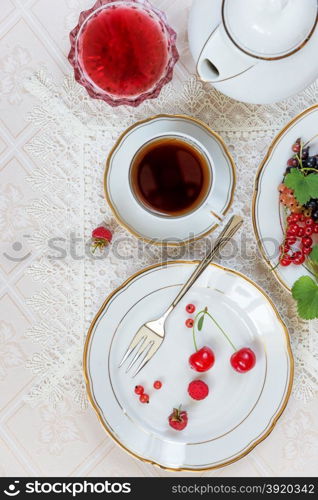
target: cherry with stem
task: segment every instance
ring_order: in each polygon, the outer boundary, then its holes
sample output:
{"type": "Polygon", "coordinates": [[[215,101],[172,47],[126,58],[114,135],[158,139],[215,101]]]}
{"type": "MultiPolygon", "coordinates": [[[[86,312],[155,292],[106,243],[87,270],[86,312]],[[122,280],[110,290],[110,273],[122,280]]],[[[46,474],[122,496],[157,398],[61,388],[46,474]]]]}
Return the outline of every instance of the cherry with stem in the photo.
{"type": "MultiPolygon", "coordinates": [[[[234,352],[232,356],[230,361],[232,366],[237,372],[241,373],[245,373],[250,370],[255,366],[256,361],[256,357],[253,351],[249,348],[243,348],[239,350],[237,348],[232,341],[229,336],[214,317],[210,314],[206,306],[205,309],[198,312],[194,319],[193,330],[192,332],[194,344],[196,351],[190,358],[190,366],[191,364],[191,358],[199,353],[202,350],[198,350],[196,339],[195,330],[196,326],[200,332],[202,329],[205,316],[209,317],[218,329],[224,336],[231,346],[234,352]]],[[[210,349],[205,347],[204,349],[210,349]]]]}

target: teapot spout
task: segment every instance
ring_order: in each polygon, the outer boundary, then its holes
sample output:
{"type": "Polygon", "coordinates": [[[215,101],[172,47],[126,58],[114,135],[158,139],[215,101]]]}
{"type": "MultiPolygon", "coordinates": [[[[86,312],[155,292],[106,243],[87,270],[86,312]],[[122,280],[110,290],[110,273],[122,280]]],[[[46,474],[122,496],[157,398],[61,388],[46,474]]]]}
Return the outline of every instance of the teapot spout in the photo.
{"type": "Polygon", "coordinates": [[[228,38],[222,25],[220,25],[211,36],[206,43],[200,55],[197,66],[198,73],[201,79],[208,82],[215,83],[223,81],[234,77],[245,72],[255,65],[255,59],[247,55],[238,49],[228,38]]]}

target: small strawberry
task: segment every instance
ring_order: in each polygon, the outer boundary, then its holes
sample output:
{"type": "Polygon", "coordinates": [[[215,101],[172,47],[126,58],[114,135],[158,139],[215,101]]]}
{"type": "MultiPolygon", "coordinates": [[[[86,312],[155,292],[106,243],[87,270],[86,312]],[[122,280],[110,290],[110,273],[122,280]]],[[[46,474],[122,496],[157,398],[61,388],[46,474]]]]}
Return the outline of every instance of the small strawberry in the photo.
{"type": "Polygon", "coordinates": [[[109,230],[102,226],[99,227],[93,230],[92,234],[93,244],[92,248],[93,246],[92,252],[94,253],[96,250],[96,248],[100,248],[101,250],[112,241],[112,234],[109,230]]]}
{"type": "Polygon", "coordinates": [[[194,380],[189,384],[188,389],[189,396],[196,400],[202,400],[206,398],[208,396],[209,392],[209,388],[207,384],[204,381],[200,380],[194,380]]]}
{"type": "Polygon", "coordinates": [[[172,413],[171,414],[168,418],[169,424],[172,428],[178,431],[182,430],[187,426],[188,422],[188,416],[186,411],[181,411],[181,406],[178,408],[174,408],[172,413]]]}

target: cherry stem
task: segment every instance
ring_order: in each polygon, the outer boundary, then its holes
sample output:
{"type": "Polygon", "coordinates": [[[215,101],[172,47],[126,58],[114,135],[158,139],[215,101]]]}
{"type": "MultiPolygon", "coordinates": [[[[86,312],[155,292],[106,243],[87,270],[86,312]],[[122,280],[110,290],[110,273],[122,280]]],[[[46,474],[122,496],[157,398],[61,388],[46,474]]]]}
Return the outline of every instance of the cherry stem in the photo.
{"type": "Polygon", "coordinates": [[[196,327],[198,317],[202,315],[206,315],[210,318],[225,337],[228,341],[232,347],[234,351],[237,351],[237,349],[230,339],[229,337],[224,330],[212,315],[208,312],[207,308],[205,308],[205,309],[197,313],[194,320],[193,329],[192,327],[193,333],[193,337],[194,345],[197,352],[199,350],[198,349],[195,336],[195,325],[196,327]]]}
{"type": "Polygon", "coordinates": [[[194,343],[195,350],[198,351],[198,349],[196,341],[195,332],[195,328],[196,322],[198,318],[204,311],[201,311],[197,313],[194,319],[192,330],[193,341],[194,343]]]}
{"type": "Polygon", "coordinates": [[[224,330],[219,324],[213,316],[207,311],[205,311],[205,315],[206,313],[215,324],[220,331],[221,331],[232,347],[234,351],[237,351],[237,349],[235,345],[232,342],[229,337],[224,330]]]}

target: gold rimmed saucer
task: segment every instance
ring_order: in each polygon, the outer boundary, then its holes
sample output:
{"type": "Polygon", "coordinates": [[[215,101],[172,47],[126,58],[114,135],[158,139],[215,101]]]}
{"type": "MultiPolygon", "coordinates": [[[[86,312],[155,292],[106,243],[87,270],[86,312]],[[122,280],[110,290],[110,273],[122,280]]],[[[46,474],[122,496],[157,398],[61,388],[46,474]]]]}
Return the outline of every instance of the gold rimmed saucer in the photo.
{"type": "Polygon", "coordinates": [[[180,246],[197,240],[209,234],[217,228],[224,215],[228,212],[233,201],[236,179],[236,171],[233,159],[222,138],[204,123],[197,119],[183,115],[173,115],[161,114],[138,122],[127,129],[119,138],[112,149],[107,159],[104,177],[104,189],[106,199],[118,223],[135,236],[146,242],[157,245],[180,246]],[[171,134],[181,138],[187,138],[199,144],[205,151],[214,166],[213,179],[213,184],[206,207],[185,216],[176,218],[163,218],[150,213],[140,206],[132,193],[129,178],[129,171],[131,162],[138,150],[148,141],[171,134]],[[209,209],[212,202],[214,210],[209,209]]]}

